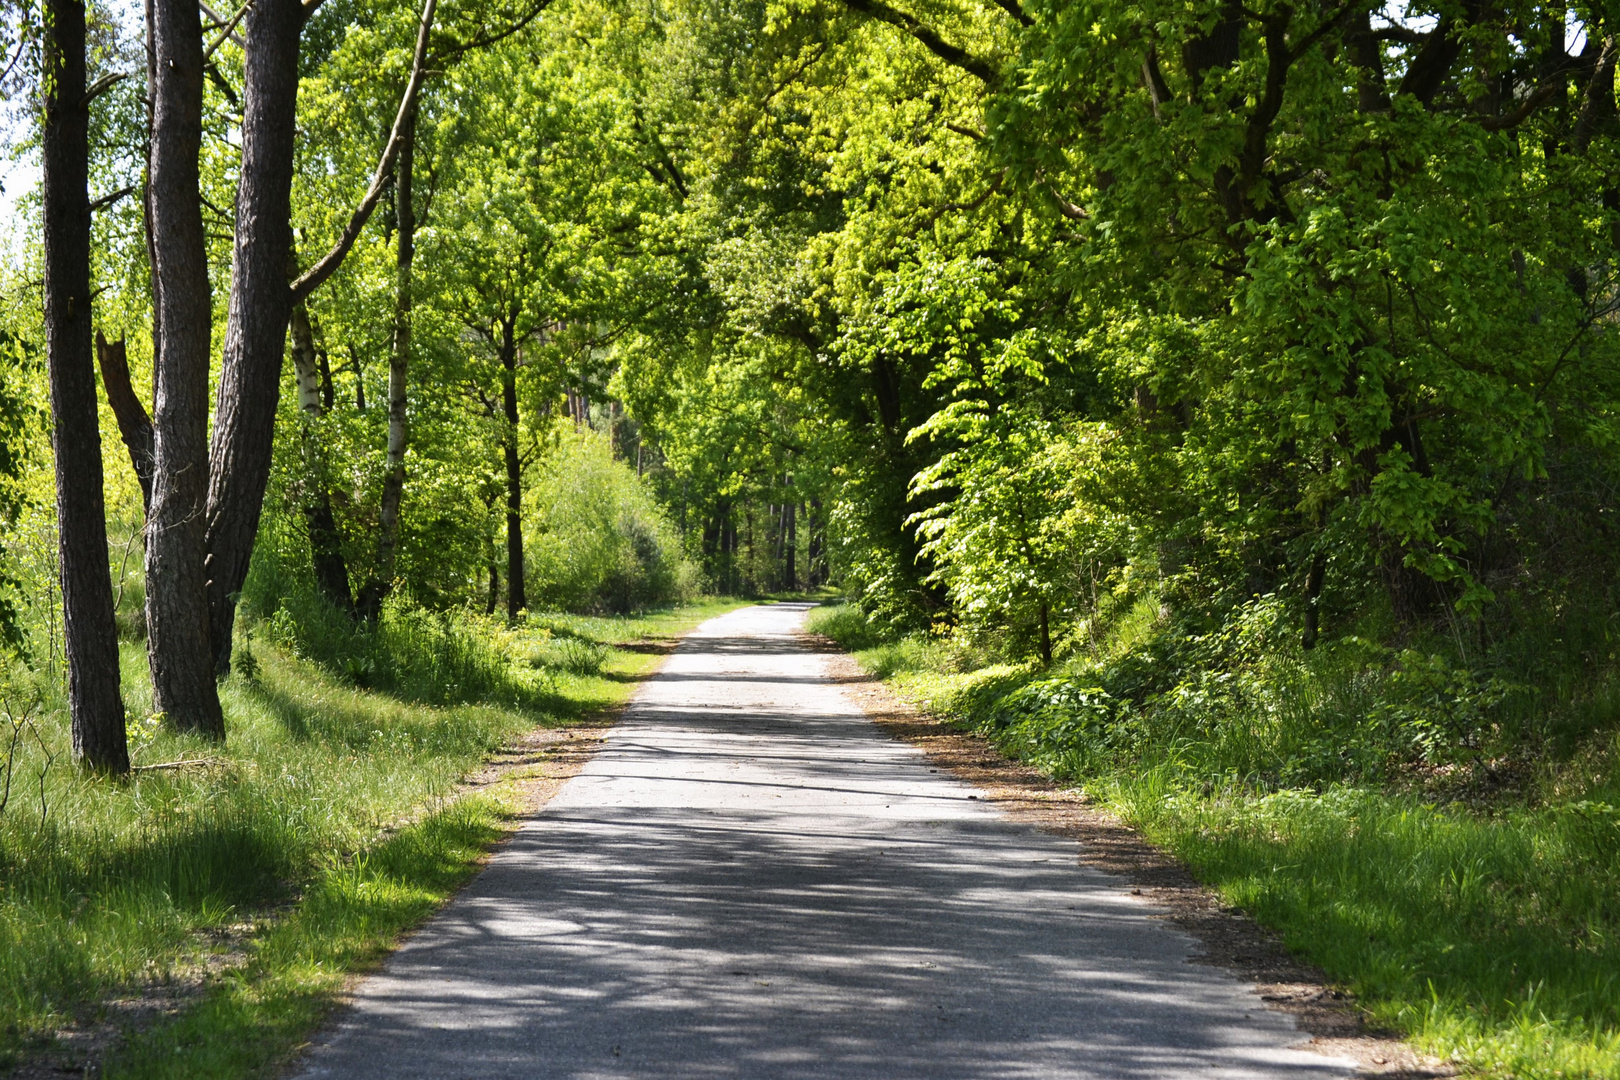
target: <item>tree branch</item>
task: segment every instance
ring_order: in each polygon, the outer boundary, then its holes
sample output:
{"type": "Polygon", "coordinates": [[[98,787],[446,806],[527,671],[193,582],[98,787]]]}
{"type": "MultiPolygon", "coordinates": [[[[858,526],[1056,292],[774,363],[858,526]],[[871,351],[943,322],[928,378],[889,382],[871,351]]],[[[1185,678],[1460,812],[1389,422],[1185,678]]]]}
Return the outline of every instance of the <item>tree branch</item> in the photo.
{"type": "MultiPolygon", "coordinates": [[[[199,0],[199,9],[213,21],[215,26],[226,26],[228,21],[211,8],[205,0],[199,0]]],[[[245,49],[245,42],[240,34],[228,29],[227,36],[236,44],[245,49]]],[[[229,20],[230,27],[234,27],[236,20],[229,20]]]]}
{"type": "Polygon", "coordinates": [[[83,104],[88,105],[104,92],[117,83],[128,77],[130,73],[126,72],[104,74],[86,88],[83,104]]]}
{"type": "Polygon", "coordinates": [[[1000,76],[992,64],[962,48],[945,41],[932,29],[910,15],[892,8],[881,0],[843,0],[844,5],[851,10],[895,27],[910,35],[942,61],[975,76],[992,89],[999,85],[1000,76]]]}
{"type": "Polygon", "coordinates": [[[428,39],[436,7],[436,0],[425,0],[419,25],[411,72],[391,133],[366,194],[354,212],[339,239],[330,251],[291,285],[295,302],[301,302],[340,267],[379,201],[400,151],[406,126],[425,76],[428,39]]]}
{"type": "Polygon", "coordinates": [[[1516,127],[1527,119],[1536,111],[1564,89],[1562,81],[1553,81],[1538,87],[1512,112],[1496,117],[1488,117],[1481,121],[1481,126],[1487,131],[1494,132],[1508,130],[1516,127]]]}
{"type": "Polygon", "coordinates": [[[433,57],[435,62],[452,59],[472,50],[494,44],[521,31],[550,6],[551,0],[534,0],[529,9],[512,22],[499,30],[464,43],[459,43],[435,53],[433,57]]]}
{"type": "Polygon", "coordinates": [[[92,213],[109,207],[136,190],[134,186],[126,186],[92,201],[89,207],[92,213]]]}
{"type": "Polygon", "coordinates": [[[234,33],[236,27],[251,6],[251,0],[247,1],[235,14],[212,43],[206,49],[204,53],[205,63],[221,45],[228,39],[232,39],[245,48],[242,38],[234,33]]]}
{"type": "Polygon", "coordinates": [[[1028,28],[1034,26],[1034,19],[1025,12],[1017,0],[993,0],[998,6],[1018,22],[1021,26],[1028,28]]]}

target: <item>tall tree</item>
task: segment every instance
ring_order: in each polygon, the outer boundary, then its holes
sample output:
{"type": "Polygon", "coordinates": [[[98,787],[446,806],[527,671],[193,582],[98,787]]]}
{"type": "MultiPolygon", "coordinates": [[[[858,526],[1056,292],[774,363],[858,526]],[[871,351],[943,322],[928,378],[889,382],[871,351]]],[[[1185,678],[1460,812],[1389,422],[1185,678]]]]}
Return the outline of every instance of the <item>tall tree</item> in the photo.
{"type": "Polygon", "coordinates": [[[50,0],[45,9],[43,168],[45,307],[56,480],[60,567],[74,758],[91,769],[127,773],[129,762],[120,685],[119,656],[108,566],[102,467],[92,346],[90,274],[91,209],[88,197],[88,132],[90,96],[86,84],[86,15],[83,0],[50,0]]]}
{"type": "Polygon", "coordinates": [[[255,0],[246,15],[241,177],[237,192],[232,286],[210,454],[206,530],[209,621],[216,674],[228,674],[236,597],[246,576],[270,469],[274,425],[288,325],[294,298],[287,275],[292,250],[291,189],[294,165],[300,41],[307,14],[304,0],[255,0]]]}
{"type": "Polygon", "coordinates": [[[399,534],[399,518],[405,478],[405,455],[409,439],[408,387],[412,326],[412,277],[415,249],[416,220],[413,187],[417,121],[417,109],[414,100],[403,116],[402,138],[395,176],[397,242],[394,320],[389,364],[388,401],[387,469],[382,490],[376,561],[372,578],[363,589],[359,605],[362,615],[371,620],[379,616],[382,601],[392,589],[399,534]]]}
{"type": "Polygon", "coordinates": [[[147,528],[146,607],[154,706],[177,729],[223,739],[224,725],[212,664],[204,558],[204,534],[208,472],[207,419],[212,306],[199,187],[204,68],[201,20],[195,0],[152,0],[149,36],[153,59],[150,213],[159,328],[155,361],[153,493],[147,528]]]}

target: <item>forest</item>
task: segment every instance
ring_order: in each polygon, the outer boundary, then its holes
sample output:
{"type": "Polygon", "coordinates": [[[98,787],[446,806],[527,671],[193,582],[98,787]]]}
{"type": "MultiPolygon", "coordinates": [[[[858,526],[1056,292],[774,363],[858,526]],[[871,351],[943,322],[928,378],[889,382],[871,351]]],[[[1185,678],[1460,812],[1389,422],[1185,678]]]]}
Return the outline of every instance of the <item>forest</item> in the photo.
{"type": "Polygon", "coordinates": [[[1620,1068],[1620,16],[1609,4],[1454,0],[263,0],[217,9],[189,0],[4,0],[5,253],[0,290],[0,1069],[154,976],[198,982],[194,1009],[132,1037],[123,1075],[249,1075],[296,1043],[348,971],[455,888],[504,820],[498,803],[441,803],[458,778],[539,717],[572,721],[628,692],[608,675],[647,669],[626,641],[676,631],[738,599],[809,593],[827,601],[810,623],[916,701],[1105,804],[1358,994],[1372,1018],[1479,1076],[1614,1076],[1620,1068]],[[225,926],[262,944],[235,990],[198,977],[225,926]],[[364,875],[391,875],[390,920],[360,910],[364,875]]]}

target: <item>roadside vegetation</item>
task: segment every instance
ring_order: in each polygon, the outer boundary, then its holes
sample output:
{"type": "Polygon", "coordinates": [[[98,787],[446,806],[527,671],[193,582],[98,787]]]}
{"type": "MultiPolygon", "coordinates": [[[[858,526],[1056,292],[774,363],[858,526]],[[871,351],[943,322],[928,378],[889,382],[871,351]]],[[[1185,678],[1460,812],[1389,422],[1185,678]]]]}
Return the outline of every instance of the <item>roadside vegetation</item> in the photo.
{"type": "Polygon", "coordinates": [[[1280,932],[1289,947],[1353,990],[1374,1021],[1410,1035],[1416,1045],[1492,1078],[1610,1077],[1620,1073],[1620,750],[1620,737],[1589,699],[1534,709],[1467,685],[1453,672],[1389,670],[1366,645],[1307,653],[1278,640],[1264,603],[1254,605],[1223,653],[1211,658],[1149,614],[1056,666],[1001,658],[947,635],[893,635],[849,603],[816,609],[809,626],[852,650],[864,665],[925,707],[1085,792],[1183,861],[1231,903],[1280,932]],[[1143,687],[1144,666],[1178,664],[1158,674],[1168,685],[1143,687]]]}
{"type": "MultiPolygon", "coordinates": [[[[223,696],[233,737],[223,746],[142,719],[130,724],[134,773],[116,786],[72,768],[61,708],[22,672],[5,685],[6,718],[22,732],[15,752],[4,760],[10,788],[0,824],[0,1064],[45,1050],[58,1027],[114,1032],[99,1076],[245,1076],[286,1054],[329,1008],[347,975],[372,962],[467,879],[491,844],[510,827],[511,792],[499,786],[469,794],[460,781],[496,750],[532,728],[596,724],[658,662],[656,644],[733,605],[715,600],[638,616],[534,615],[517,627],[479,615],[396,608],[362,654],[378,663],[357,671],[352,651],[318,654],[264,631],[251,637],[223,696]],[[379,676],[428,664],[443,677],[424,703],[414,683],[379,676]],[[126,1023],[137,1033],[122,1044],[126,1023]]],[[[126,686],[139,685],[144,658],[137,647],[125,647],[126,686]]]]}
{"type": "Polygon", "coordinates": [[[0,909],[6,942],[0,1043],[14,1049],[109,989],[189,979],[210,935],[284,909],[266,940],[295,942],[315,899],[433,850],[473,851],[499,814],[475,803],[432,816],[466,770],[525,723],[561,723],[622,693],[614,619],[714,595],[759,596],[836,586],[857,605],[821,617],[880,672],[1058,776],[1087,786],[1358,988],[1377,1015],[1496,1076],[1615,1075],[1620,604],[1620,13],[1594,0],[1297,4],[1276,0],[442,0],[251,4],[199,27],[196,1],[0,3],[0,151],[47,167],[8,220],[0,279],[0,653],[6,675],[0,909]]]}

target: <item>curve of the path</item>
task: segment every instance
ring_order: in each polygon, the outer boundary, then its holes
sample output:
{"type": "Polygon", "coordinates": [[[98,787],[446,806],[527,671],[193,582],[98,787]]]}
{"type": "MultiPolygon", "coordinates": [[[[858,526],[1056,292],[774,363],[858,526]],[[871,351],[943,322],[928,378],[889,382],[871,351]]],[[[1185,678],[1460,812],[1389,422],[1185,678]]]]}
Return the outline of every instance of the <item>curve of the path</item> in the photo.
{"type": "Polygon", "coordinates": [[[708,622],[688,637],[640,692],[598,755],[501,849],[478,879],[358,989],[351,1007],[297,1073],[314,1078],[859,1078],[863,1080],[987,1080],[991,1078],[1340,1078],[1352,1065],[1308,1052],[1288,1017],[1265,1009],[1253,990],[1212,967],[1188,962],[1194,945],[1115,879],[1079,864],[1074,844],[1007,820],[962,783],[933,771],[918,750],[887,738],[824,673],[824,660],[795,637],[806,605],[751,606],[708,622]]]}

